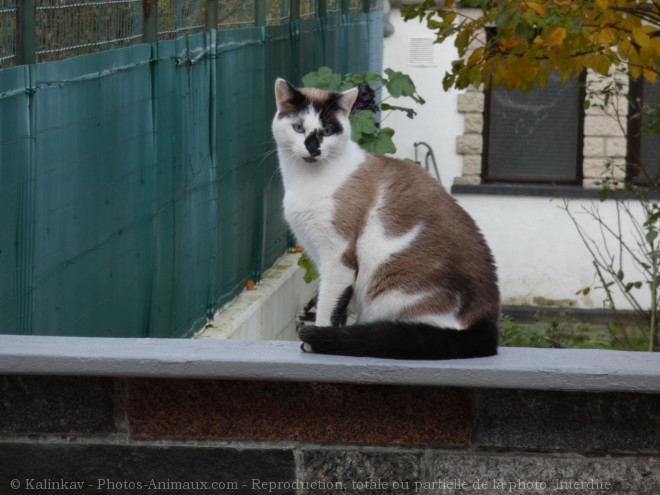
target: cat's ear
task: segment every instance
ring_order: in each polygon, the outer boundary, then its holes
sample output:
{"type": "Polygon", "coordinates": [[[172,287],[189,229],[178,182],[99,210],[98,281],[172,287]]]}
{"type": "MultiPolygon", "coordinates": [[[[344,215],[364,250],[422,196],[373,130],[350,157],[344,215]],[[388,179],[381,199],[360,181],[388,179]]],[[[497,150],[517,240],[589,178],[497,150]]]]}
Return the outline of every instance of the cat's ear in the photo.
{"type": "Polygon", "coordinates": [[[347,115],[350,114],[352,108],[358,96],[359,92],[358,88],[356,87],[350,89],[343,92],[339,100],[339,104],[341,108],[347,115]]]}
{"type": "Polygon", "coordinates": [[[284,112],[290,110],[290,103],[296,99],[298,92],[291,84],[282,78],[278,78],[275,83],[275,98],[278,112],[284,112]]]}

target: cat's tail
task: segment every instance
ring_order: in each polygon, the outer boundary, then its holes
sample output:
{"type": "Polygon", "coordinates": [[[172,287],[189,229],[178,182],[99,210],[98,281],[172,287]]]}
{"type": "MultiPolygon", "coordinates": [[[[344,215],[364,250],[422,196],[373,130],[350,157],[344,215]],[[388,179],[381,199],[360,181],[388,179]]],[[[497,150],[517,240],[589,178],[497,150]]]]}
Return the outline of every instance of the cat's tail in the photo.
{"type": "Polygon", "coordinates": [[[430,360],[484,357],[497,354],[498,328],[495,319],[485,319],[464,330],[445,329],[422,323],[390,322],[377,322],[340,327],[330,326],[319,327],[315,326],[304,326],[298,334],[303,343],[301,349],[307,352],[352,356],[375,357],[397,359],[425,359],[430,360]]]}

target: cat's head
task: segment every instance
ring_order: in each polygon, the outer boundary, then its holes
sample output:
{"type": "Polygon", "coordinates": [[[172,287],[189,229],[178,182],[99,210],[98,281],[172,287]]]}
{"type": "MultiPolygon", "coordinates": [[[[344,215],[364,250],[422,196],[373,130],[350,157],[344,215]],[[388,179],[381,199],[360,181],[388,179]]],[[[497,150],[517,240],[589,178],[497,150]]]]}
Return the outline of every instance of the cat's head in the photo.
{"type": "Polygon", "coordinates": [[[296,161],[301,160],[309,164],[333,158],[342,152],[352,136],[348,117],[358,94],[357,87],[340,93],[309,88],[296,88],[283,79],[276,79],[275,88],[277,111],[272,126],[274,136],[279,148],[296,161]]]}

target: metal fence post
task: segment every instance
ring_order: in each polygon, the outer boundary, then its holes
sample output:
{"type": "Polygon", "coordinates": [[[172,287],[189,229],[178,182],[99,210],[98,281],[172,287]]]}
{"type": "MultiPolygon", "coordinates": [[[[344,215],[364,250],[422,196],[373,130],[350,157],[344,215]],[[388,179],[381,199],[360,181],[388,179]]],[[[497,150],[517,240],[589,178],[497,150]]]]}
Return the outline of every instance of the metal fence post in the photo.
{"type": "Polygon", "coordinates": [[[317,16],[320,17],[326,17],[327,13],[327,0],[317,0],[317,16]]]}
{"type": "Polygon", "coordinates": [[[266,0],[254,0],[254,12],[255,26],[265,26],[267,18],[266,5],[266,0]]]}
{"type": "Polygon", "coordinates": [[[290,0],[290,20],[292,21],[299,20],[300,18],[300,0],[290,0]]]}
{"type": "Polygon", "coordinates": [[[19,30],[16,50],[17,60],[17,64],[34,64],[36,61],[36,11],[35,0],[19,0],[18,4],[17,21],[19,25],[19,30]]]}
{"type": "Polygon", "coordinates": [[[207,0],[206,7],[206,11],[205,28],[208,30],[217,29],[218,15],[218,0],[207,0]]]}
{"type": "Polygon", "coordinates": [[[142,39],[143,43],[155,43],[158,39],[158,0],[143,0],[143,24],[142,39]]]}

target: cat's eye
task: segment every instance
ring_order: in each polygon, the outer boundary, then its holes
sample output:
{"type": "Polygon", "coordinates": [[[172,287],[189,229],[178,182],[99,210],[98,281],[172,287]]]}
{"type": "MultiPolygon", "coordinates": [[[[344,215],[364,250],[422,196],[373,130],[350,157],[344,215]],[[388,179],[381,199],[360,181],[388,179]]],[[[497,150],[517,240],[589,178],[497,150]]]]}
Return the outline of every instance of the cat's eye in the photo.
{"type": "Polygon", "coordinates": [[[331,127],[327,126],[322,129],[322,135],[327,137],[328,136],[332,135],[334,132],[334,131],[331,127]]]}
{"type": "Polygon", "coordinates": [[[293,126],[294,131],[298,133],[304,133],[305,131],[303,125],[299,123],[294,123],[293,126]]]}

